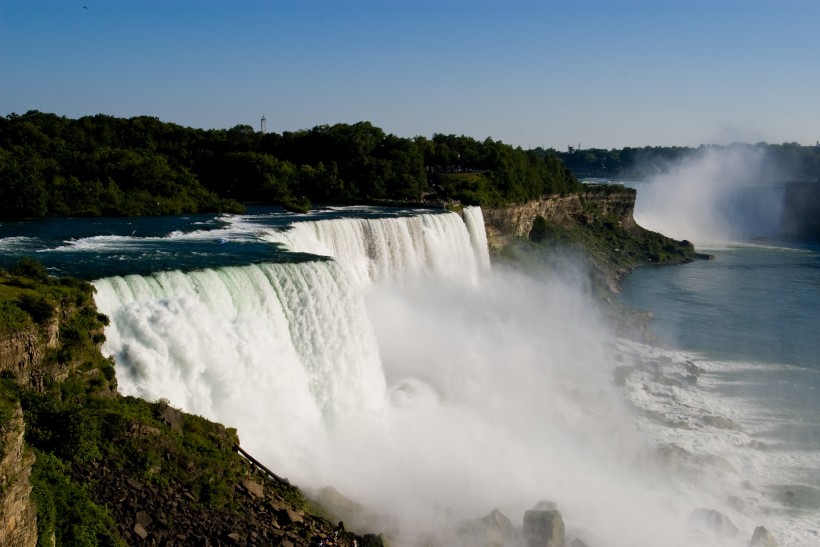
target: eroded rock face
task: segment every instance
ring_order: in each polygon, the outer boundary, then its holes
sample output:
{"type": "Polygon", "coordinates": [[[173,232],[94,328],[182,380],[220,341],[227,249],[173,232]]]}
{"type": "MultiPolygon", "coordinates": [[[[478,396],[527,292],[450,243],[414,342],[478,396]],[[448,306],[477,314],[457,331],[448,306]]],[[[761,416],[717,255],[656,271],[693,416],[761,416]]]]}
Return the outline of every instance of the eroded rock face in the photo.
{"type": "Polygon", "coordinates": [[[26,383],[32,369],[38,366],[42,360],[41,344],[36,329],[32,328],[0,335],[0,371],[9,372],[21,383],[26,383]]]}
{"type": "Polygon", "coordinates": [[[489,245],[496,249],[510,243],[516,237],[527,237],[537,216],[541,216],[549,221],[561,224],[589,224],[597,218],[613,217],[617,218],[621,226],[628,229],[636,226],[633,215],[636,197],[636,190],[623,187],[614,190],[612,186],[605,189],[590,185],[585,192],[563,196],[547,196],[541,199],[521,204],[515,204],[494,208],[488,208],[483,211],[489,245]]]}
{"type": "Polygon", "coordinates": [[[7,546],[34,547],[37,543],[36,512],[30,497],[32,487],[29,481],[31,467],[35,458],[33,454],[24,451],[24,425],[22,411],[18,404],[14,417],[4,424],[0,424],[0,545],[7,546]]]}
{"type": "MultiPolygon", "coordinates": [[[[59,318],[66,313],[59,308],[53,317],[44,324],[0,334],[0,372],[11,375],[20,385],[29,385],[36,389],[42,387],[43,377],[45,373],[42,369],[43,359],[46,350],[56,348],[58,344],[59,327],[60,323],[59,318]]],[[[55,371],[51,371],[51,375],[60,381],[68,372],[55,376],[55,371]]]]}

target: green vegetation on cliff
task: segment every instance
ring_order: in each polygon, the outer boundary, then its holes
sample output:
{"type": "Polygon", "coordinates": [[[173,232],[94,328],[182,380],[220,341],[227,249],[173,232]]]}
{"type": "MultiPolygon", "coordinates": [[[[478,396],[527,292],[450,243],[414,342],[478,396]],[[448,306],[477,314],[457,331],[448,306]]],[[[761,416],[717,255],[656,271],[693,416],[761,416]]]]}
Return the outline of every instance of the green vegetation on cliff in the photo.
{"type": "Polygon", "coordinates": [[[689,241],[678,241],[645,229],[635,223],[633,217],[635,191],[618,185],[587,185],[585,192],[565,198],[555,197],[540,201],[539,208],[514,211],[503,210],[500,214],[490,210],[485,216],[496,230],[510,230],[509,219],[520,222],[522,218],[532,218],[530,224],[525,226],[515,225],[516,232],[506,245],[501,245],[495,250],[496,260],[528,269],[541,276],[550,271],[566,273],[568,267],[577,266],[572,275],[582,275],[582,280],[613,320],[613,324],[622,334],[642,338],[650,336],[645,313],[626,308],[615,296],[618,291],[618,282],[623,275],[637,267],[679,264],[708,256],[697,253],[689,241]],[[544,212],[536,214],[536,209],[544,212]]]}
{"type": "Polygon", "coordinates": [[[286,540],[299,546],[336,533],[339,545],[382,545],[376,536],[361,537],[339,530],[325,519],[307,513],[310,506],[298,489],[281,479],[267,474],[235,451],[240,442],[235,430],[177,410],[162,400],[154,403],[116,393],[113,363],[98,351],[107,318],[95,310],[92,285],[73,279],[48,277],[40,264],[26,259],[11,271],[0,271],[0,307],[5,311],[0,337],[0,431],[23,408],[26,447],[36,455],[30,479],[36,508],[39,545],[49,545],[53,536],[57,546],[110,546],[163,541],[175,544],[245,544],[256,537],[256,543],[275,544],[286,540]]]}

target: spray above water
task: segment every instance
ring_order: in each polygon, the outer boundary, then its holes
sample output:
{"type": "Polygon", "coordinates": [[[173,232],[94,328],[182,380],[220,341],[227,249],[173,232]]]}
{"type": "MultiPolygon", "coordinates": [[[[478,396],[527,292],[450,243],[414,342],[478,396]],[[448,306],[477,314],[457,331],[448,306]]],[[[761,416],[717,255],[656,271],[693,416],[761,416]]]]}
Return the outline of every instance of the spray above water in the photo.
{"type": "Polygon", "coordinates": [[[677,239],[687,239],[701,245],[775,237],[782,234],[784,182],[785,172],[768,158],[765,148],[747,145],[733,145],[728,147],[704,147],[674,164],[665,173],[652,177],[647,184],[640,184],[634,216],[639,225],[677,239]]]}
{"type": "Polygon", "coordinates": [[[294,251],[319,253],[335,259],[295,264],[270,264],[97,280],[97,306],[111,318],[105,350],[116,357],[121,392],[153,399],[164,397],[184,409],[237,427],[245,449],[301,486],[319,489],[330,485],[365,506],[369,529],[388,532],[395,545],[473,545],[459,530],[496,507],[518,524],[525,510],[544,498],[557,502],[572,536],[595,546],[628,547],[710,545],[710,538],[688,536],[685,516],[707,502],[695,487],[676,485],[652,469],[651,444],[638,429],[612,382],[614,344],[574,268],[561,268],[567,274],[541,280],[510,271],[489,270],[480,209],[471,208],[462,217],[449,213],[365,222],[350,219],[303,222],[284,232],[268,232],[267,239],[286,243],[294,251]]]}

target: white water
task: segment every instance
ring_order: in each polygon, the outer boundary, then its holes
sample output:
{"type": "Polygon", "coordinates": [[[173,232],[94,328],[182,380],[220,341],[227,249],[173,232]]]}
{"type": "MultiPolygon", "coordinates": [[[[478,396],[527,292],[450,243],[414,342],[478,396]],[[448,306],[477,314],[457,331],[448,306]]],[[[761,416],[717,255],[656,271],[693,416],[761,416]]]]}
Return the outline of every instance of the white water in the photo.
{"type": "MultiPolygon", "coordinates": [[[[172,404],[238,428],[244,447],[278,472],[307,488],[331,485],[384,516],[373,527],[389,533],[397,546],[416,544],[420,537],[435,538],[437,546],[461,544],[452,534],[462,520],[480,517],[498,507],[518,525],[524,511],[542,498],[557,500],[570,532],[593,546],[629,547],[715,545],[744,545],[756,521],[746,519],[738,540],[728,541],[688,533],[686,518],[694,509],[716,503],[716,493],[693,482],[671,480],[651,465],[654,441],[635,425],[610,381],[613,365],[608,333],[586,293],[572,280],[583,278],[578,272],[563,279],[536,280],[511,272],[489,271],[480,209],[467,209],[464,222],[455,214],[364,221],[349,219],[299,223],[287,232],[268,232],[266,237],[297,249],[335,257],[336,261],[249,266],[194,272],[108,278],[96,281],[98,307],[111,318],[105,350],[116,357],[120,391],[150,399],[167,398],[172,404]]],[[[643,394],[638,383],[632,398],[643,394]]]]}
{"type": "Polygon", "coordinates": [[[315,262],[302,264],[277,264],[228,268],[188,273],[169,272],[147,277],[135,276],[107,278],[96,282],[98,307],[112,319],[104,349],[116,356],[120,392],[153,400],[164,397],[187,411],[241,426],[246,438],[280,436],[294,441],[282,458],[308,441],[334,416],[353,410],[383,406],[385,390],[372,329],[360,299],[354,297],[349,283],[334,262],[315,262]],[[277,416],[276,421],[260,420],[260,416],[277,416]]]}
{"type": "Polygon", "coordinates": [[[424,214],[413,217],[395,218],[328,220],[296,223],[289,231],[270,231],[265,239],[286,244],[291,250],[332,257],[345,267],[352,279],[360,286],[383,282],[398,282],[415,278],[422,274],[460,284],[477,285],[480,270],[489,268],[489,259],[480,208],[467,208],[464,213],[467,225],[474,227],[468,232],[462,219],[456,214],[424,214]],[[479,222],[482,230],[475,229],[479,222]]]}

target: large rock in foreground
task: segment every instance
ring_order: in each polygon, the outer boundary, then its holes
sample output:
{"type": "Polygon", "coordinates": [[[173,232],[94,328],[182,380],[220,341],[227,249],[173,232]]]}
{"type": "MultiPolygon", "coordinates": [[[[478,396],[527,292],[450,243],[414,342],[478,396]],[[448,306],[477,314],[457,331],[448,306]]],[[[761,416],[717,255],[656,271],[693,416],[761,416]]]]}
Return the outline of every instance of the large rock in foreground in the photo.
{"type": "Polygon", "coordinates": [[[760,526],[755,529],[752,537],[749,543],[749,547],[779,547],[776,541],[764,526],[760,526]]]}
{"type": "Polygon", "coordinates": [[[562,517],[559,511],[555,510],[546,510],[534,509],[525,512],[523,522],[523,533],[526,547],[565,547],[565,528],[562,517]]]}

